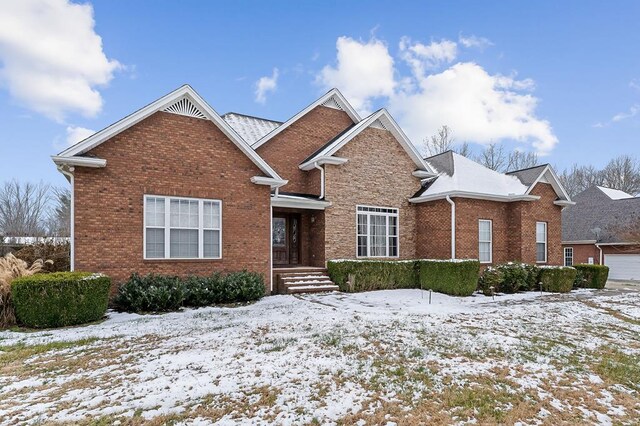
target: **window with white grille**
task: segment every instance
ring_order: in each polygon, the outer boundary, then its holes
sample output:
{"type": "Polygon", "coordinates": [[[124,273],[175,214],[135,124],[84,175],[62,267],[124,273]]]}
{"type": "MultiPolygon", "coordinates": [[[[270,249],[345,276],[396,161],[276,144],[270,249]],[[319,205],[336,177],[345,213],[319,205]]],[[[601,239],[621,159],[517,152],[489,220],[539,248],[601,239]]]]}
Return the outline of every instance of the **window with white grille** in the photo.
{"type": "Polygon", "coordinates": [[[398,226],[398,209],[392,208],[361,206],[357,206],[357,257],[399,257],[398,237],[399,233],[398,226]]]}
{"type": "Polygon", "coordinates": [[[536,222],[536,263],[547,263],[547,222],[536,222]]]}
{"type": "Polygon", "coordinates": [[[492,263],[492,220],[478,220],[479,235],[479,239],[478,258],[481,263],[492,263]]]}

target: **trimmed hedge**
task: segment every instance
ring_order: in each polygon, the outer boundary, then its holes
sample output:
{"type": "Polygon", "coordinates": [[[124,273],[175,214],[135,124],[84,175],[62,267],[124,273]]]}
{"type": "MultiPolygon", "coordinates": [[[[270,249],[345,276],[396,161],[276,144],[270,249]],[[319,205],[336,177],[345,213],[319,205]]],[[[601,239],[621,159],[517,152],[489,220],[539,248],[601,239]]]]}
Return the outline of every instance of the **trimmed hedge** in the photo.
{"type": "Polygon", "coordinates": [[[359,261],[349,260],[328,261],[327,268],[330,277],[340,288],[344,292],[356,292],[389,289],[412,288],[422,288],[457,296],[467,296],[473,294],[477,284],[479,268],[479,262],[474,260],[454,261],[426,260],[402,260],[398,261],[366,260],[359,261]]]}
{"type": "Polygon", "coordinates": [[[257,300],[264,296],[265,290],[263,277],[259,274],[245,271],[231,273],[225,276],[218,273],[205,277],[192,276],[184,279],[174,276],[168,276],[151,274],[144,276],[133,274],[128,281],[119,287],[114,303],[117,309],[121,311],[141,313],[178,311],[181,307],[200,307],[224,303],[243,302],[257,300]]]}
{"type": "Polygon", "coordinates": [[[38,328],[47,328],[60,327],[83,324],[101,319],[105,314],[107,309],[111,279],[103,275],[79,272],[57,272],[48,274],[37,274],[16,279],[11,283],[12,300],[15,308],[16,318],[19,323],[29,327],[38,328]]]}
{"type": "Polygon", "coordinates": [[[327,262],[327,268],[329,275],[334,283],[339,286],[341,292],[356,292],[376,290],[406,288],[418,288],[418,266],[416,261],[389,261],[367,260],[357,261],[341,260],[327,262]],[[353,279],[349,284],[349,276],[351,275],[353,279]]]}
{"type": "Polygon", "coordinates": [[[539,281],[541,281],[543,291],[565,293],[571,291],[576,277],[577,271],[572,267],[540,267],[539,281]]]}
{"type": "Polygon", "coordinates": [[[520,263],[509,262],[509,263],[498,265],[495,267],[488,267],[484,272],[478,281],[478,290],[483,292],[486,295],[492,295],[491,288],[493,286],[493,293],[503,293],[512,294],[521,291],[539,290],[538,282],[539,272],[540,268],[535,265],[520,263]]]}
{"type": "Polygon", "coordinates": [[[587,288],[602,289],[605,287],[608,277],[609,271],[609,267],[604,265],[586,264],[579,264],[572,266],[578,271],[574,283],[574,288],[587,288]]]}
{"type": "Polygon", "coordinates": [[[419,279],[420,287],[442,293],[455,296],[470,296],[476,291],[480,266],[480,262],[475,260],[453,261],[418,260],[419,268],[419,279]]]}

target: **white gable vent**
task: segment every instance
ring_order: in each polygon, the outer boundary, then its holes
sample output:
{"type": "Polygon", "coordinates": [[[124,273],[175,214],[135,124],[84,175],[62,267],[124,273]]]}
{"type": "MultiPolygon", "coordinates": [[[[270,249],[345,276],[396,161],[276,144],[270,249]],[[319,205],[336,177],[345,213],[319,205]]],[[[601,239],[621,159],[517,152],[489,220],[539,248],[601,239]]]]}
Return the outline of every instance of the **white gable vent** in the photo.
{"type": "Polygon", "coordinates": [[[332,97],[327,100],[322,104],[323,106],[335,109],[343,110],[343,109],[339,103],[337,101],[333,95],[332,97]]]}
{"type": "Polygon", "coordinates": [[[206,119],[206,116],[187,98],[183,98],[164,109],[163,111],[176,114],[197,118],[202,119],[206,119]]]}
{"type": "Polygon", "coordinates": [[[378,119],[377,119],[369,126],[371,127],[386,130],[388,130],[386,126],[378,119]]]}

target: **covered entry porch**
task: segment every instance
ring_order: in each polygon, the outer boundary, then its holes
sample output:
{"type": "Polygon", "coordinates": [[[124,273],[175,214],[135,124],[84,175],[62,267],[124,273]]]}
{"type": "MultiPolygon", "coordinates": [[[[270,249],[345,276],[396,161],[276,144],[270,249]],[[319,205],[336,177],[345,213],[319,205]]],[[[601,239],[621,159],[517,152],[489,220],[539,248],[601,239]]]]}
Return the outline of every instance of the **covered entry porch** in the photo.
{"type": "Polygon", "coordinates": [[[293,293],[319,291],[331,291],[339,289],[329,279],[325,266],[325,232],[324,209],[331,204],[312,195],[290,194],[280,193],[272,197],[272,258],[274,291],[280,293],[293,293]]]}

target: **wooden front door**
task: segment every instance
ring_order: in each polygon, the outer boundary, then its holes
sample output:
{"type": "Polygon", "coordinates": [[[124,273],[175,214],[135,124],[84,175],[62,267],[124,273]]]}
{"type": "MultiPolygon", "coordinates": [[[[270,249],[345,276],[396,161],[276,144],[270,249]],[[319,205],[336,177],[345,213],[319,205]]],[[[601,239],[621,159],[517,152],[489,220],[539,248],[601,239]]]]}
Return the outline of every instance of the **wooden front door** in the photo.
{"type": "Polygon", "coordinates": [[[275,213],[273,219],[272,245],[273,249],[273,265],[296,265],[299,263],[300,239],[300,214],[293,214],[275,213]]]}

